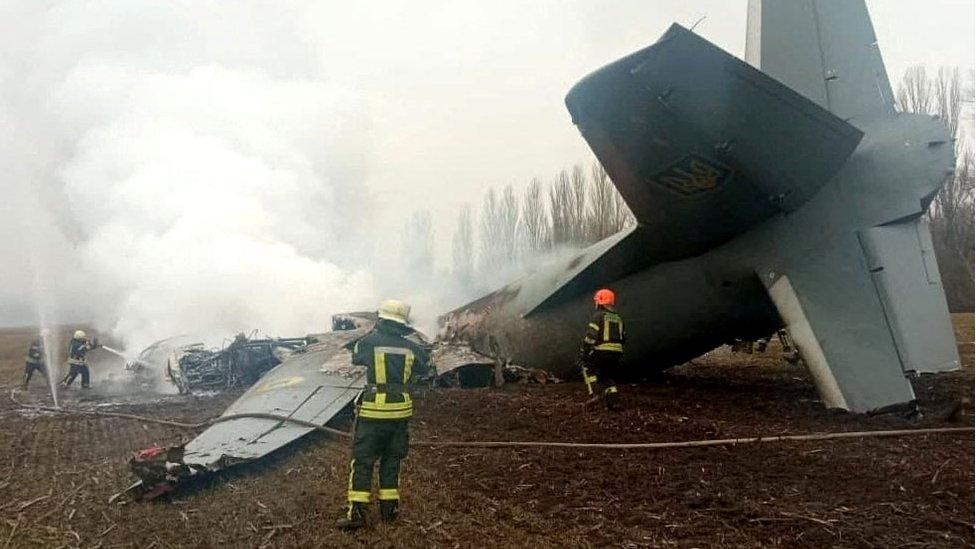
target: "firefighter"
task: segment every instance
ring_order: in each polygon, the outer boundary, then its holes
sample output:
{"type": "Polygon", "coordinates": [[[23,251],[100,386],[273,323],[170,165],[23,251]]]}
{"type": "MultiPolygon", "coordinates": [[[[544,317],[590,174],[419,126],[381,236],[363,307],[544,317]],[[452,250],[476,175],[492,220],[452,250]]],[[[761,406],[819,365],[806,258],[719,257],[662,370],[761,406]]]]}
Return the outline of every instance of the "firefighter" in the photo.
{"type": "Polygon", "coordinates": [[[608,289],[600,289],[594,294],[595,311],[588,325],[580,350],[580,359],[583,378],[589,395],[599,394],[593,398],[602,396],[605,406],[612,411],[619,408],[619,396],[615,378],[623,352],[625,337],[624,323],[620,315],[615,310],[615,293],[608,289]]]}
{"type": "Polygon", "coordinates": [[[46,379],[48,375],[45,356],[44,339],[48,336],[48,332],[45,328],[40,334],[31,344],[28,350],[25,363],[25,375],[23,383],[23,389],[27,390],[31,379],[35,371],[40,372],[46,379]]]}
{"type": "Polygon", "coordinates": [[[357,417],[355,421],[347,498],[349,503],[346,515],[336,523],[339,528],[352,530],[363,527],[371,494],[373,463],[379,460],[379,502],[381,517],[385,522],[395,521],[399,505],[399,479],[400,461],[407,456],[409,419],[412,415],[412,402],[407,386],[411,381],[429,374],[429,352],[425,343],[409,325],[410,306],[400,301],[388,300],[379,305],[377,325],[354,345],[352,363],[366,367],[367,385],[357,399],[357,417]]]}
{"type": "Polygon", "coordinates": [[[78,375],[81,374],[81,385],[84,390],[90,388],[90,371],[87,362],[87,352],[92,349],[98,347],[97,340],[90,341],[83,330],[77,330],[74,333],[68,349],[68,358],[69,372],[62,381],[61,385],[66,388],[70,386],[78,375]]]}

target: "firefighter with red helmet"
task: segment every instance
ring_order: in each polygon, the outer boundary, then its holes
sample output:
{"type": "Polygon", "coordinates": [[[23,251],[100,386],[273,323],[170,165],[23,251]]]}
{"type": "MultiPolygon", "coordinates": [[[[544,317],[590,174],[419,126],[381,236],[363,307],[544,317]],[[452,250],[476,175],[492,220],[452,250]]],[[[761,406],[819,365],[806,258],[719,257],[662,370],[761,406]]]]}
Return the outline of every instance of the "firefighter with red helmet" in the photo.
{"type": "Polygon", "coordinates": [[[625,332],[623,319],[615,309],[615,295],[612,290],[603,288],[597,291],[594,296],[595,311],[589,322],[580,350],[580,360],[583,378],[589,394],[603,398],[604,403],[609,410],[619,409],[619,396],[615,378],[623,352],[623,346],[625,339],[625,332]]]}

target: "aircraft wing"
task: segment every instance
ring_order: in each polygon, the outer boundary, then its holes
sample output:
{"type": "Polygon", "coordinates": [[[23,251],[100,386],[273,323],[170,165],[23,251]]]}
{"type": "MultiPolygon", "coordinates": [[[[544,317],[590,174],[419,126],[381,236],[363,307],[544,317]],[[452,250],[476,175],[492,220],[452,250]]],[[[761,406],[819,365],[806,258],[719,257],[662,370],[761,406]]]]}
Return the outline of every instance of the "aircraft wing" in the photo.
{"type": "Polygon", "coordinates": [[[682,27],[674,24],[657,43],[596,71],[577,84],[566,97],[566,105],[578,127],[640,223],[653,238],[645,254],[658,261],[681,259],[699,254],[742,233],[774,215],[795,210],[817,192],[845,162],[863,137],[861,132],[808,99],[682,27]]]}
{"type": "Polygon", "coordinates": [[[746,61],[844,120],[861,128],[861,123],[881,115],[894,114],[892,89],[883,63],[872,24],[864,1],[850,0],[814,0],[794,1],[772,0],[749,0],[747,29],[746,61]]]}
{"type": "MultiPolygon", "coordinates": [[[[291,417],[323,425],[355,398],[365,384],[365,370],[351,364],[351,354],[345,346],[367,333],[368,326],[356,330],[333,332],[321,336],[321,342],[309,347],[307,351],[293,356],[267,373],[224,412],[224,416],[248,412],[268,413],[291,417]]],[[[213,470],[242,461],[259,458],[310,432],[311,428],[269,419],[243,418],[213,425],[185,446],[184,463],[213,470]]]]}

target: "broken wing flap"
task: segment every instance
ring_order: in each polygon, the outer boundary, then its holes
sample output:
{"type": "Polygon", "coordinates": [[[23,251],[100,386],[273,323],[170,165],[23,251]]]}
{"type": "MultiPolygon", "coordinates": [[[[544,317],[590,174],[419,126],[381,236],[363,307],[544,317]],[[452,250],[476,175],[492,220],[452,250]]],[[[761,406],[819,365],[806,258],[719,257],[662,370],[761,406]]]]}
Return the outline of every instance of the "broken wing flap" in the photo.
{"type": "Polygon", "coordinates": [[[863,136],[860,131],[789,88],[678,25],[673,25],[657,43],[600,69],[577,84],[566,97],[566,105],[578,127],[636,217],[660,245],[653,252],[658,260],[680,259],[703,253],[782,211],[794,211],[818,191],[848,159],[863,136]]]}

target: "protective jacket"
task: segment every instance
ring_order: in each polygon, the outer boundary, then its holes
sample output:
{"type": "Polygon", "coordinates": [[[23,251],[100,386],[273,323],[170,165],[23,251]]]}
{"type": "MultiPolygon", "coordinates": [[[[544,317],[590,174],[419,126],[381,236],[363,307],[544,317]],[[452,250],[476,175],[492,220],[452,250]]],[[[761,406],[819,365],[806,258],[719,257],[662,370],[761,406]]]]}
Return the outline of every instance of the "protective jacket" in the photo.
{"type": "Polygon", "coordinates": [[[353,364],[366,366],[368,384],[361,397],[359,417],[367,419],[390,420],[406,419],[412,416],[413,408],[407,385],[413,380],[429,372],[429,350],[411,327],[380,318],[375,328],[356,343],[353,352],[353,364]]]}
{"type": "Polygon", "coordinates": [[[87,365],[86,358],[86,353],[94,347],[91,342],[87,340],[72,339],[69,345],[68,360],[69,365],[87,365]]]}
{"type": "Polygon", "coordinates": [[[584,356],[588,356],[594,352],[622,353],[625,340],[625,332],[623,320],[617,312],[609,307],[599,307],[594,313],[588,325],[583,341],[584,356]]]}
{"type": "Polygon", "coordinates": [[[28,364],[39,365],[44,362],[43,353],[43,343],[41,339],[36,339],[31,344],[28,350],[26,361],[28,364]]]}

